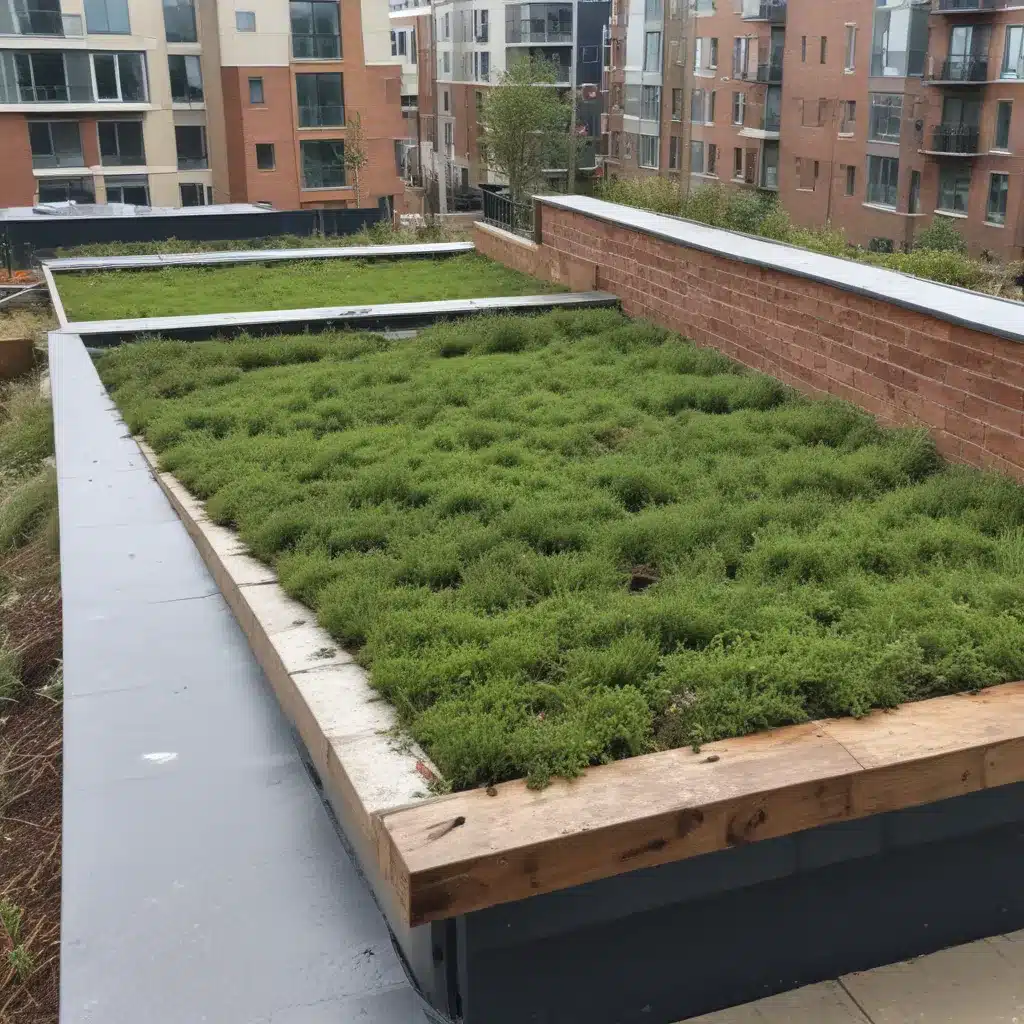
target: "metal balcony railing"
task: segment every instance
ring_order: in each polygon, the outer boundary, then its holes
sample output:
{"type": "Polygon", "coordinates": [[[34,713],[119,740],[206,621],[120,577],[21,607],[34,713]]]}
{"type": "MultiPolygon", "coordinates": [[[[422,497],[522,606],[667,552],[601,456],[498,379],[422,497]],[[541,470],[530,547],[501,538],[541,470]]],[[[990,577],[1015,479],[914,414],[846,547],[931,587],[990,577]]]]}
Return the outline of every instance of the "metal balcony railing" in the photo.
{"type": "Polygon", "coordinates": [[[976,154],[979,148],[979,131],[977,127],[958,124],[940,124],[933,129],[931,148],[933,152],[965,155],[976,154]]]}
{"type": "Polygon", "coordinates": [[[951,13],[962,12],[979,13],[1000,10],[1006,6],[1006,0],[936,0],[935,11],[939,13],[951,13]]]}
{"type": "Polygon", "coordinates": [[[507,22],[506,27],[506,44],[548,44],[571,43],[573,38],[571,28],[531,26],[530,22],[507,22]]]}
{"type": "Polygon", "coordinates": [[[968,83],[973,83],[986,81],[988,77],[988,57],[958,56],[949,58],[943,62],[935,80],[943,82],[968,83]]]}
{"type": "Polygon", "coordinates": [[[185,155],[179,154],[177,158],[177,164],[179,170],[207,169],[209,165],[208,155],[185,155]]]}
{"type": "Polygon", "coordinates": [[[21,35],[64,36],[63,18],[61,12],[46,8],[30,7],[20,8],[15,4],[15,32],[21,35]]]}
{"type": "Polygon", "coordinates": [[[923,75],[925,66],[927,52],[923,49],[914,49],[902,51],[889,50],[885,51],[876,50],[872,52],[871,57],[870,76],[875,77],[902,77],[923,75]]]}
{"type": "Polygon", "coordinates": [[[483,189],[483,218],[485,222],[531,239],[534,233],[534,205],[532,201],[516,203],[508,196],[483,189]]]}
{"type": "Polygon", "coordinates": [[[773,60],[767,62],[759,63],[757,68],[756,79],[759,83],[779,83],[782,81],[783,65],[781,60],[773,60]]]}
{"type": "Polygon", "coordinates": [[[341,41],[339,35],[322,34],[318,35],[306,34],[292,34],[292,57],[298,59],[339,59],[341,55],[341,41]]]}
{"type": "Polygon", "coordinates": [[[779,133],[781,126],[781,116],[780,112],[766,112],[763,122],[763,130],[768,132],[779,133]]]}
{"type": "Polygon", "coordinates": [[[72,86],[56,85],[19,85],[18,90],[18,102],[27,103],[94,103],[94,97],[90,86],[72,86]]]}
{"type": "Polygon", "coordinates": [[[786,22],[787,10],[786,0],[748,0],[742,4],[741,16],[743,21],[766,21],[776,24],[780,24],[786,22]]]}

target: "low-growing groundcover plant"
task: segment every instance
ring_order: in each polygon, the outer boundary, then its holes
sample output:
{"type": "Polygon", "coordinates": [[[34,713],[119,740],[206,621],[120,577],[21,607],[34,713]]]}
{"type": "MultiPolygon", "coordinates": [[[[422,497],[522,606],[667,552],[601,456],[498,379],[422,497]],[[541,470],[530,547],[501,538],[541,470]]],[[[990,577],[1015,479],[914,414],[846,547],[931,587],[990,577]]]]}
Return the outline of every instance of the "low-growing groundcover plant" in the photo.
{"type": "Polygon", "coordinates": [[[824,716],[849,714],[1024,677],[1024,489],[1000,476],[944,464],[923,430],[885,430],[849,404],[806,398],[663,330],[602,310],[441,324],[408,341],[352,334],[196,343],[156,341],[126,346],[99,359],[100,371],[132,430],[144,432],[169,470],[203,500],[215,521],[235,527],[256,556],[276,566],[286,591],[316,609],[322,625],[370,669],[372,681],[456,789],[527,775],[534,785],[600,762],[824,716]]]}
{"type": "Polygon", "coordinates": [[[155,316],[351,305],[549,293],[563,290],[473,252],[450,257],[389,260],[335,259],[227,266],[174,267],[141,271],[109,271],[58,274],[57,285],[71,320],[125,319],[155,316]]]}

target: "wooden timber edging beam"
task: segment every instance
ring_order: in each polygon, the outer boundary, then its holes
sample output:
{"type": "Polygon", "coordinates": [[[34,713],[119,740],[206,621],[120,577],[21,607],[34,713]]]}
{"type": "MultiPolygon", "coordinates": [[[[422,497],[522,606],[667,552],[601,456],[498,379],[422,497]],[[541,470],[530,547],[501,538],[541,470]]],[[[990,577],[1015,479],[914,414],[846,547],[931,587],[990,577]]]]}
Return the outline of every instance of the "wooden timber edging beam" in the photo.
{"type": "Polygon", "coordinates": [[[699,751],[670,750],[590,769],[574,781],[557,780],[543,790],[530,790],[520,781],[450,795],[380,814],[379,853],[382,868],[412,926],[617,875],[829,824],[925,804],[1024,780],[1024,681],[967,694],[930,699],[858,719],[825,720],[708,744],[699,751]]]}

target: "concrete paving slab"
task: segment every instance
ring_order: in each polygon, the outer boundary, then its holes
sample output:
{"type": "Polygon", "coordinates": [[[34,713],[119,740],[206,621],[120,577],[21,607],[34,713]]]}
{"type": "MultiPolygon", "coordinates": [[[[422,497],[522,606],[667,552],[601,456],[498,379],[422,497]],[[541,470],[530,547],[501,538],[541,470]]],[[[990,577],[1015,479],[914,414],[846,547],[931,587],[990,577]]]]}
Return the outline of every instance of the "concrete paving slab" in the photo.
{"type": "Polygon", "coordinates": [[[1024,971],[1001,953],[998,944],[988,940],[982,940],[902,963],[844,976],[841,982],[874,1024],[1017,1024],[1024,1019],[1024,971]]]}
{"type": "Polygon", "coordinates": [[[685,1024],[799,1024],[869,1024],[868,1020],[841,986],[835,982],[826,982],[781,994],[751,1003],[691,1019],[685,1024]]]}

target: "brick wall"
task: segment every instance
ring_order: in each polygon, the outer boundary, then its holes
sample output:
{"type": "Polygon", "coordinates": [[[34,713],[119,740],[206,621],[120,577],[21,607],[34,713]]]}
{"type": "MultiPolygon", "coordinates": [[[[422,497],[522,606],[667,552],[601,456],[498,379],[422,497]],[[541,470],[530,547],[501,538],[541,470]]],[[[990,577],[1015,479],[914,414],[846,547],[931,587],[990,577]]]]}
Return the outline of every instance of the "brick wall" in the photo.
{"type": "Polygon", "coordinates": [[[653,321],[810,394],[830,394],[853,402],[889,424],[927,425],[947,458],[1004,471],[1024,480],[1024,344],[781,271],[744,263],[571,211],[539,204],[543,245],[532,245],[498,230],[477,225],[473,236],[480,251],[515,268],[568,284],[566,269],[576,262],[596,265],[596,287],[618,295],[627,314],[653,321]]]}

